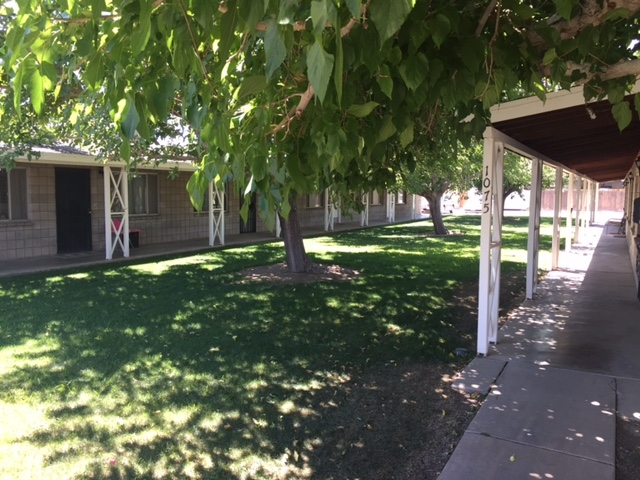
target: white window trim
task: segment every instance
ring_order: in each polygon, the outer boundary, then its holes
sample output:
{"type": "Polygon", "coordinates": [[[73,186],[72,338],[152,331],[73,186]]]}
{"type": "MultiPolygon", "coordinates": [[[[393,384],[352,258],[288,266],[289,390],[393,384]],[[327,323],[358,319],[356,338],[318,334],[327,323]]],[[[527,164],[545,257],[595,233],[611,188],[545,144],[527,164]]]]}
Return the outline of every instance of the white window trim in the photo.
{"type": "MultiPolygon", "coordinates": [[[[133,213],[132,210],[133,196],[131,190],[129,193],[129,215],[137,217],[146,216],[158,216],[160,212],[159,211],[160,201],[159,197],[160,193],[159,179],[159,175],[157,173],[147,172],[138,172],[136,176],[145,177],[145,197],[144,201],[145,205],[145,212],[141,213],[133,213]],[[156,179],[156,197],[157,212],[149,212],[149,193],[148,178],[153,175],[156,179]]],[[[133,178],[129,182],[130,188],[133,188],[133,178]]]]}
{"type": "Polygon", "coordinates": [[[29,205],[28,182],[28,169],[24,167],[16,167],[9,171],[5,169],[0,169],[0,171],[5,171],[7,174],[7,187],[8,209],[8,218],[0,219],[0,222],[23,222],[29,220],[29,205]],[[12,206],[12,189],[11,185],[12,181],[11,179],[12,177],[11,172],[15,170],[25,171],[25,183],[24,187],[26,192],[27,192],[25,202],[24,209],[26,213],[26,217],[16,219],[12,218],[13,209],[12,206]]]}
{"type": "Polygon", "coordinates": [[[308,194],[307,197],[307,209],[320,209],[324,208],[324,191],[320,192],[317,192],[313,194],[308,194]],[[316,199],[316,201],[315,205],[311,205],[311,200],[314,195],[316,199]]]}

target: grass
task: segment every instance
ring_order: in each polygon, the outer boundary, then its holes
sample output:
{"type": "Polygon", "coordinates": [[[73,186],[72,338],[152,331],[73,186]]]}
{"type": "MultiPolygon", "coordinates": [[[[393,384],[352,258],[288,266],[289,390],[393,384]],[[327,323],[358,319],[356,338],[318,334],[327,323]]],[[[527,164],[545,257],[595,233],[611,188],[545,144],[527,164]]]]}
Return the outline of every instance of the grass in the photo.
{"type": "MultiPolygon", "coordinates": [[[[453,297],[458,286],[478,282],[479,217],[454,217],[447,226],[466,235],[443,237],[427,236],[432,228],[424,222],[358,231],[306,240],[307,249],[315,262],[336,264],[362,271],[360,279],[349,283],[327,282],[305,285],[280,285],[245,281],[235,273],[246,267],[282,261],[283,251],[279,244],[265,244],[142,263],[106,265],[63,273],[32,275],[0,280],[0,478],[177,478],[264,479],[312,477],[319,468],[312,452],[322,441],[322,416],[332,396],[352,376],[383,364],[417,362],[456,362],[455,347],[473,348],[474,331],[461,331],[456,324],[453,297]]],[[[526,258],[526,218],[508,218],[505,223],[503,271],[523,271],[526,258]]],[[[543,248],[551,246],[549,236],[543,236],[543,248]]]]}

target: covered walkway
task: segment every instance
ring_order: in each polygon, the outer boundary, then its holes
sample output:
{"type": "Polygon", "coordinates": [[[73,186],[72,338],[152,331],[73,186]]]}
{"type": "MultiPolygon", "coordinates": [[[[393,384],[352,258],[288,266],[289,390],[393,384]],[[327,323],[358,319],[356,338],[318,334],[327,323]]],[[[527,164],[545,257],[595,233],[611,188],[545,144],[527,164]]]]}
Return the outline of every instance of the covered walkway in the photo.
{"type": "MultiPolygon", "coordinates": [[[[231,235],[227,235],[225,239],[225,245],[209,246],[209,239],[205,238],[185,241],[147,245],[143,245],[138,248],[130,248],[130,257],[124,257],[121,251],[117,251],[112,260],[105,260],[104,250],[100,249],[94,251],[17,259],[0,261],[0,277],[4,277],[39,272],[73,268],[99,264],[108,264],[115,261],[139,261],[140,259],[158,257],[189,252],[209,251],[236,246],[266,242],[277,241],[273,234],[268,232],[260,232],[231,235]]],[[[368,226],[362,227],[360,220],[341,223],[335,223],[333,232],[327,232],[321,227],[310,227],[302,229],[303,236],[308,237],[327,235],[337,232],[386,225],[391,225],[388,221],[377,222],[371,221],[368,226]]],[[[397,223],[412,221],[412,218],[395,218],[397,223]]],[[[423,215],[415,217],[416,221],[428,218],[428,216],[423,215]]]]}
{"type": "Polygon", "coordinates": [[[465,433],[441,475],[440,480],[471,478],[478,480],[529,479],[556,479],[611,480],[615,478],[616,416],[640,423],[640,308],[626,239],[595,225],[583,233],[581,242],[562,254],[558,270],[550,272],[538,287],[536,299],[527,301],[513,313],[498,333],[498,343],[491,346],[488,356],[476,358],[454,384],[454,388],[468,392],[490,393],[465,433]]]}

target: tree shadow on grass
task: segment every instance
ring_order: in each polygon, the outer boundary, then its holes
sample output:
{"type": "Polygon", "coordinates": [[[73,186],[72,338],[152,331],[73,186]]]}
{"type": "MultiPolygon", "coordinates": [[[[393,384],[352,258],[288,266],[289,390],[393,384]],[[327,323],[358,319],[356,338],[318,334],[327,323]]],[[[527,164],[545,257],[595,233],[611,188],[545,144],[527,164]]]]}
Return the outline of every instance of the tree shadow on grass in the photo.
{"type": "MultiPolygon", "coordinates": [[[[26,404],[45,409],[45,421],[33,429],[15,434],[14,440],[44,454],[42,474],[61,470],[69,478],[311,478],[325,469],[323,458],[336,469],[342,454],[326,448],[341,446],[340,433],[331,429],[329,417],[346,424],[342,404],[356,409],[357,402],[335,400],[350,390],[352,398],[366,397],[367,387],[353,380],[372,371],[415,363],[442,366],[456,361],[452,353],[472,337],[462,341],[451,302],[457,284],[477,275],[473,255],[438,256],[426,254],[414,238],[398,239],[403,230],[389,230],[375,243],[386,255],[355,254],[338,249],[315,257],[364,271],[356,282],[286,286],[242,281],[233,271],[274,260],[273,249],[261,247],[168,261],[95,268],[68,274],[31,276],[2,281],[2,302],[6,306],[0,314],[0,399],[7,404],[26,404]]],[[[440,249],[469,250],[458,241],[441,240],[440,249]]],[[[368,237],[335,239],[356,247],[368,237]]],[[[357,430],[349,436],[348,450],[357,450],[357,430]]],[[[366,424],[355,416],[354,425],[367,430],[366,424]]]]}

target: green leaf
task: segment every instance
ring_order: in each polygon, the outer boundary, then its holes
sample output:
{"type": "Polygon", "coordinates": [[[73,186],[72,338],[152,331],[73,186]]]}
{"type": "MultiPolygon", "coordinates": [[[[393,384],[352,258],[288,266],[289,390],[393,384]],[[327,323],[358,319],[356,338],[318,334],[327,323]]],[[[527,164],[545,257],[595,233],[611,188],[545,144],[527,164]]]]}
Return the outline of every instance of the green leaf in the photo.
{"type": "Polygon", "coordinates": [[[389,113],[384,119],[376,140],[376,144],[385,141],[395,134],[397,130],[393,123],[393,118],[389,113]]]}
{"type": "Polygon", "coordinates": [[[139,18],[139,25],[134,30],[131,36],[132,55],[136,56],[142,52],[146,46],[149,40],[151,31],[151,0],[141,0],[139,3],[140,7],[139,18]]]}
{"type": "Polygon", "coordinates": [[[378,75],[376,76],[376,80],[380,88],[385,95],[390,99],[392,98],[393,88],[393,82],[388,65],[382,64],[380,67],[378,75]]]}
{"type": "Polygon", "coordinates": [[[282,63],[286,57],[286,49],[284,41],[280,34],[280,31],[276,24],[270,22],[267,28],[265,35],[266,72],[268,78],[270,78],[275,71],[282,63]]]}
{"type": "Polygon", "coordinates": [[[406,148],[409,144],[413,142],[414,136],[414,122],[410,120],[410,123],[404,130],[400,135],[400,140],[402,148],[406,148]]]}
{"type": "Polygon", "coordinates": [[[605,85],[607,97],[609,101],[612,105],[618,104],[623,101],[626,91],[625,86],[619,83],[609,83],[605,85]]]}
{"type": "Polygon", "coordinates": [[[347,109],[347,113],[348,113],[358,118],[363,118],[369,115],[379,104],[379,103],[371,101],[364,104],[356,104],[352,105],[347,109]]]}
{"type": "Polygon", "coordinates": [[[188,181],[186,187],[191,202],[196,211],[200,212],[204,204],[208,185],[206,176],[202,170],[197,170],[192,175],[188,181]]]}
{"type": "Polygon", "coordinates": [[[415,0],[376,0],[371,2],[369,8],[373,22],[375,25],[380,37],[381,43],[383,43],[397,32],[403,24],[415,3],[415,0]]]}
{"type": "Polygon", "coordinates": [[[140,120],[140,117],[135,106],[133,99],[128,95],[118,102],[118,110],[114,119],[127,139],[131,139],[134,135],[140,120]]]}
{"type": "Polygon", "coordinates": [[[338,106],[340,106],[342,101],[343,85],[344,54],[343,49],[342,38],[340,35],[336,35],[336,54],[334,70],[333,76],[334,80],[334,85],[336,89],[338,106]]]}
{"type": "Polygon", "coordinates": [[[359,19],[361,15],[361,1],[359,0],[346,0],[346,3],[350,13],[353,18],[359,19]]]}
{"type": "Polygon", "coordinates": [[[35,112],[39,115],[41,113],[45,98],[44,79],[38,69],[34,69],[29,79],[29,90],[31,103],[35,112]]]}
{"type": "Polygon", "coordinates": [[[571,19],[573,7],[577,4],[579,0],[553,0],[556,7],[557,13],[563,18],[567,20],[571,19]]]}
{"type": "Polygon", "coordinates": [[[220,39],[218,47],[218,55],[220,63],[224,63],[229,58],[231,46],[232,46],[235,36],[235,32],[238,19],[238,12],[235,0],[225,3],[228,9],[226,13],[223,14],[220,20],[220,39]]]}
{"type": "Polygon", "coordinates": [[[245,22],[245,31],[252,31],[260,20],[261,21],[265,12],[265,5],[263,0],[239,0],[238,5],[238,11],[240,18],[245,22]]]}
{"type": "Polygon", "coordinates": [[[122,160],[124,160],[127,164],[130,162],[131,156],[131,146],[129,140],[130,139],[124,138],[121,145],[120,146],[120,156],[122,160]]]}
{"type": "Polygon", "coordinates": [[[89,59],[83,75],[84,80],[90,88],[94,90],[98,89],[104,80],[105,72],[105,67],[103,54],[101,50],[97,50],[89,59]]]}
{"type": "Polygon", "coordinates": [[[433,40],[437,47],[440,47],[450,32],[451,30],[451,24],[449,19],[446,15],[439,13],[430,21],[428,26],[431,31],[431,35],[433,40]]]}
{"type": "Polygon", "coordinates": [[[485,58],[485,46],[483,42],[478,39],[476,41],[464,42],[462,50],[460,53],[461,58],[464,64],[470,71],[475,72],[479,70],[485,58]]]}
{"type": "Polygon", "coordinates": [[[547,65],[551,64],[554,60],[558,58],[557,53],[555,48],[551,48],[545,52],[543,59],[543,65],[547,65]]]}
{"type": "Polygon", "coordinates": [[[311,6],[310,10],[313,27],[312,33],[316,34],[320,33],[325,30],[328,19],[329,14],[328,10],[328,6],[326,0],[314,0],[311,2],[311,6]]]}
{"type": "Polygon", "coordinates": [[[317,40],[311,47],[307,59],[307,65],[309,80],[314,89],[316,95],[322,104],[326,93],[329,81],[333,70],[334,56],[325,51],[317,40]]]}
{"type": "Polygon", "coordinates": [[[135,94],[135,103],[136,109],[140,117],[140,121],[137,126],[137,130],[141,137],[147,140],[151,139],[150,138],[150,133],[146,111],[145,107],[144,98],[141,94],[135,94]]]}
{"type": "Polygon", "coordinates": [[[174,97],[174,93],[178,86],[177,81],[172,77],[165,77],[157,80],[150,90],[152,94],[147,96],[148,105],[150,110],[155,117],[155,122],[163,121],[167,118],[170,108],[169,106],[174,97]]]}
{"type": "Polygon", "coordinates": [[[219,112],[216,112],[213,121],[213,136],[214,142],[217,147],[224,152],[231,153],[231,145],[229,139],[230,135],[229,124],[229,120],[219,112]]]}
{"type": "Polygon", "coordinates": [[[268,84],[266,76],[262,75],[257,75],[244,78],[242,82],[234,94],[234,97],[237,101],[246,96],[252,96],[257,94],[265,90],[268,84]]]}
{"type": "Polygon", "coordinates": [[[612,113],[614,117],[617,122],[620,131],[624,130],[631,122],[632,118],[632,112],[628,101],[624,101],[613,105],[612,109],[612,113]]]}
{"type": "Polygon", "coordinates": [[[410,90],[414,91],[423,83],[427,76],[429,69],[429,64],[426,57],[423,53],[419,53],[416,55],[409,58],[399,66],[399,72],[406,85],[410,90]]]}
{"type": "Polygon", "coordinates": [[[299,0],[280,0],[279,14],[276,22],[282,25],[295,23],[295,15],[298,9],[299,4],[299,0]]]}
{"type": "Polygon", "coordinates": [[[614,21],[620,19],[625,19],[631,16],[631,12],[629,9],[625,8],[617,7],[619,8],[614,8],[610,10],[602,17],[603,21],[614,21]]]}
{"type": "Polygon", "coordinates": [[[563,81],[563,80],[568,69],[567,63],[563,61],[555,61],[551,67],[551,78],[555,81],[559,82],[563,81]]]}

